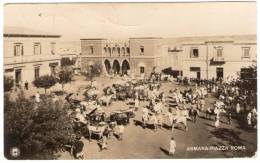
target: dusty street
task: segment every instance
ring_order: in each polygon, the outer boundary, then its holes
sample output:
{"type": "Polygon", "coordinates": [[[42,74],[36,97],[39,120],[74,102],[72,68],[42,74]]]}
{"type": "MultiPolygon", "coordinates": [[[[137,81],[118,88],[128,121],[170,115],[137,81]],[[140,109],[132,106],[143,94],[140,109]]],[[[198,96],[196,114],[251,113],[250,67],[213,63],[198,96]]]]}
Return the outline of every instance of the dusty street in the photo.
{"type": "MultiPolygon", "coordinates": [[[[108,141],[108,149],[101,152],[99,151],[99,147],[96,140],[89,141],[83,138],[84,146],[84,155],[85,159],[113,159],[132,158],[130,159],[139,158],[206,158],[229,157],[238,157],[253,156],[256,150],[257,138],[256,130],[245,126],[247,125],[240,121],[246,117],[233,118],[233,124],[228,126],[226,117],[222,115],[220,126],[216,129],[214,126],[214,121],[208,120],[204,118],[204,113],[201,113],[195,124],[188,120],[188,127],[189,129],[186,133],[182,125],[177,126],[173,133],[177,144],[177,147],[174,156],[168,156],[170,138],[172,137],[171,129],[167,128],[168,120],[164,117],[164,127],[156,132],[149,128],[143,129],[138,123],[134,123],[134,121],[141,121],[141,111],[140,107],[136,114],[135,118],[131,119],[131,123],[126,126],[124,135],[122,141],[117,140],[116,137],[111,137],[108,141]]],[[[104,110],[109,112],[113,110],[128,109],[130,106],[121,101],[113,101],[111,105],[107,107],[103,106],[104,110]]],[[[182,90],[184,87],[168,82],[162,84],[161,90],[167,92],[171,89],[177,88],[182,90]]],[[[68,92],[72,90],[76,90],[75,86],[83,85],[88,83],[79,77],[70,86],[66,86],[68,92]]],[[[114,80],[107,78],[97,79],[99,88],[104,88],[104,87],[112,84],[114,80]]],[[[59,153],[59,159],[74,159],[68,152],[59,153]]],[[[212,103],[215,99],[211,96],[206,99],[206,107],[212,107],[212,103]]],[[[141,106],[148,105],[144,102],[141,102],[141,106]]]]}

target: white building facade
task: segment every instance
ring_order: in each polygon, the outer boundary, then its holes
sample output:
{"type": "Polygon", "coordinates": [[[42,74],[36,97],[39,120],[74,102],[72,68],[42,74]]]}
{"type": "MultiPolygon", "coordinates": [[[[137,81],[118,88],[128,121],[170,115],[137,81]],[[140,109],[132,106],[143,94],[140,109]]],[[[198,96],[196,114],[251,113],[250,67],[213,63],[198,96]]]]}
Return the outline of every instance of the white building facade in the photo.
{"type": "Polygon", "coordinates": [[[183,76],[194,78],[206,79],[219,78],[236,78],[240,76],[241,69],[248,68],[249,66],[256,65],[257,52],[256,40],[256,36],[233,36],[231,37],[218,37],[202,38],[198,41],[186,41],[182,43],[182,53],[180,54],[182,57],[182,66],[183,76]]]}
{"type": "Polygon", "coordinates": [[[58,35],[53,35],[29,33],[29,32],[25,34],[23,30],[21,33],[13,32],[15,33],[7,32],[4,33],[4,75],[9,76],[13,78],[16,84],[22,84],[27,81],[29,84],[33,81],[38,77],[43,75],[55,73],[56,69],[60,64],[60,56],[56,52],[57,40],[61,37],[58,35]]]}

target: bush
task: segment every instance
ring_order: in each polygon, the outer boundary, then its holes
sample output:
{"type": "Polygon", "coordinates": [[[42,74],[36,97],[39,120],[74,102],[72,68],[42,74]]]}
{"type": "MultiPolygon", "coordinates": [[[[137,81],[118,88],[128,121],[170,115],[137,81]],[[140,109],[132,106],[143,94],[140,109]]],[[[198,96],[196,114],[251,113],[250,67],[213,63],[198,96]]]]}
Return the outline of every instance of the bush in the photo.
{"type": "Polygon", "coordinates": [[[57,81],[55,77],[53,76],[47,75],[43,75],[45,76],[39,76],[41,77],[37,78],[33,81],[34,86],[36,86],[38,88],[44,88],[45,90],[45,94],[46,92],[46,90],[51,87],[55,85],[57,81]]]}
{"type": "Polygon", "coordinates": [[[84,74],[84,75],[87,79],[88,80],[93,81],[93,78],[96,77],[100,76],[102,72],[102,65],[97,63],[95,63],[95,64],[88,67],[86,72],[82,74],[84,74]]]}
{"type": "Polygon", "coordinates": [[[62,89],[63,89],[65,84],[71,82],[73,77],[73,71],[66,67],[65,67],[61,69],[61,72],[60,70],[58,77],[59,75],[59,80],[58,80],[61,85],[62,85],[62,89]]]}
{"type": "Polygon", "coordinates": [[[51,98],[43,98],[41,102],[36,106],[33,100],[27,99],[21,94],[15,102],[9,100],[8,96],[5,97],[4,118],[4,130],[5,156],[10,159],[13,159],[9,153],[11,147],[16,147],[20,149],[21,153],[20,157],[17,159],[54,159],[54,155],[53,152],[57,149],[64,143],[68,141],[69,137],[72,133],[72,129],[69,118],[66,111],[68,107],[60,102],[53,103],[51,98]]]}
{"type": "Polygon", "coordinates": [[[4,92],[7,92],[11,90],[14,85],[14,81],[12,77],[8,76],[4,76],[4,92]]]}

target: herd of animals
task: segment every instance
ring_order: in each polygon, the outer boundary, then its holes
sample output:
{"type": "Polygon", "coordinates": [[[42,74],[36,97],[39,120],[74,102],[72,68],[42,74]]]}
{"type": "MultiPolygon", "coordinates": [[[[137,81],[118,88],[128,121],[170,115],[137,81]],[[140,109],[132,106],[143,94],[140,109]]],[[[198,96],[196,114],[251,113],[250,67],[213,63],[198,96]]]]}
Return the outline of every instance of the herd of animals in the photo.
{"type": "MultiPolygon", "coordinates": [[[[72,111],[69,113],[72,118],[73,128],[75,133],[85,137],[91,141],[92,138],[100,139],[105,136],[109,138],[112,134],[116,134],[116,127],[119,125],[126,125],[130,123],[130,119],[135,117],[137,109],[134,105],[136,97],[140,101],[149,101],[151,104],[151,99],[154,99],[154,104],[150,106],[148,104],[148,108],[152,114],[156,114],[154,108],[158,103],[163,102],[163,109],[167,110],[163,115],[169,119],[171,127],[174,128],[175,125],[180,124],[184,125],[186,131],[188,130],[187,121],[190,118],[193,122],[200,110],[191,107],[187,108],[185,105],[192,102],[187,95],[194,94],[194,89],[187,87],[185,90],[176,92],[176,90],[174,91],[175,95],[170,91],[168,96],[166,97],[164,92],[159,90],[163,81],[159,80],[139,80],[135,80],[124,82],[124,84],[114,84],[111,86],[104,88],[101,96],[100,96],[96,87],[87,87],[84,94],[86,99],[82,101],[74,98],[75,93],[68,94],[65,98],[68,102],[72,111]],[[128,109],[126,109],[113,111],[107,114],[102,108],[111,105],[113,101],[123,101],[130,105],[128,109]],[[181,94],[181,98],[186,102],[181,102],[175,94],[181,94]],[[82,118],[76,116],[80,114],[82,118]],[[168,110],[174,110],[174,113],[168,110]]],[[[225,104],[219,101],[215,103],[215,108],[209,109],[205,109],[206,118],[211,119],[217,116],[221,113],[226,113],[225,108],[225,104]]],[[[201,96],[192,99],[199,100],[201,96]]],[[[203,95],[204,99],[208,95],[203,95]]]]}

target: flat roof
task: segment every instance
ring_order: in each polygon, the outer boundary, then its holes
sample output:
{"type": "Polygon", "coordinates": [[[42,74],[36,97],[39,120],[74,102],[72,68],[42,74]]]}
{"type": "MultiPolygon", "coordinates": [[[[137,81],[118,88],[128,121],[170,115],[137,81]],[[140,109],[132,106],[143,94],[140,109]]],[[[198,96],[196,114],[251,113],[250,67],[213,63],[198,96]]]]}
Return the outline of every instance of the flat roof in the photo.
{"type": "Polygon", "coordinates": [[[138,37],[136,38],[128,38],[131,39],[164,39],[161,37],[138,37]]]}
{"type": "Polygon", "coordinates": [[[104,38],[81,38],[83,39],[79,39],[82,40],[108,40],[104,38]]]}
{"type": "Polygon", "coordinates": [[[5,26],[4,28],[4,32],[3,36],[6,37],[41,37],[54,38],[58,38],[62,36],[58,34],[55,34],[47,32],[37,30],[21,27],[11,27],[5,26]]]}

